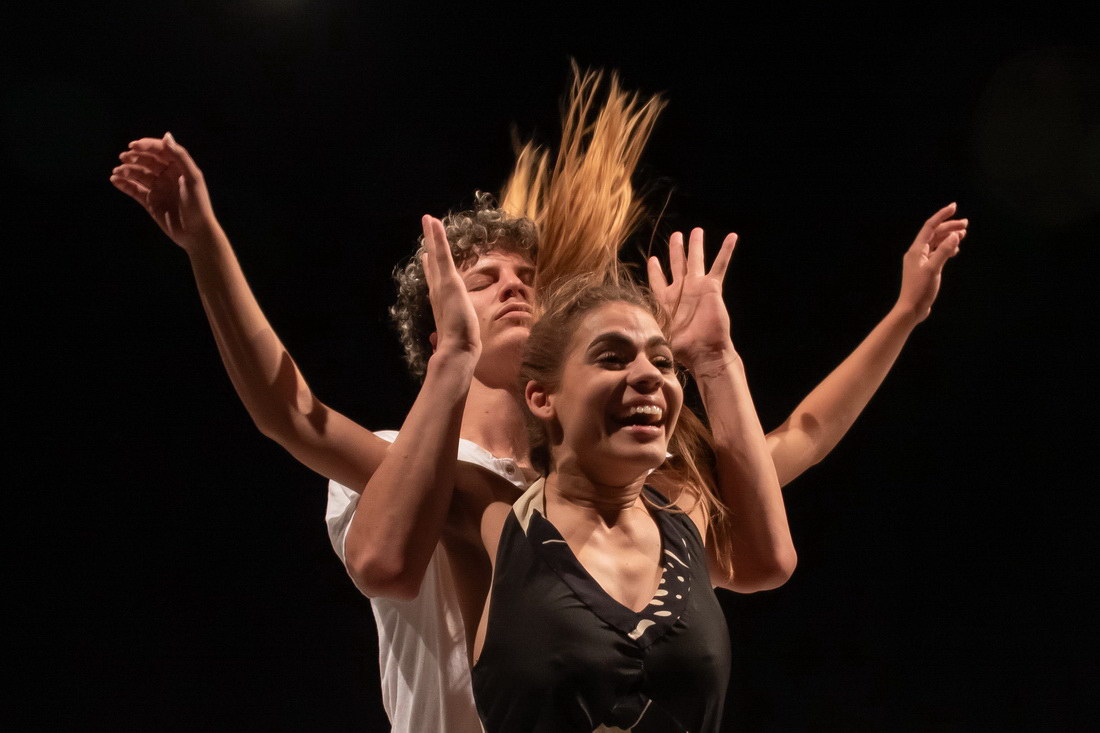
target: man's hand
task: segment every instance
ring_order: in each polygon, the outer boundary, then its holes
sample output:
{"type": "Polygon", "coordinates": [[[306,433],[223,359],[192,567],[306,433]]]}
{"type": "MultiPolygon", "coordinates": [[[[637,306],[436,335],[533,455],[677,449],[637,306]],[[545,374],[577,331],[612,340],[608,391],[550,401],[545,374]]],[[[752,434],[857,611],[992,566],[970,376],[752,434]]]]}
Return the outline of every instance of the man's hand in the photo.
{"type": "Polygon", "coordinates": [[[122,164],[113,169],[110,180],[113,185],[142,205],[162,230],[178,245],[190,253],[222,231],[214,215],[202,172],[185,149],[175,141],[170,132],[162,138],[143,138],[129,143],[129,149],[119,155],[122,164]]]}

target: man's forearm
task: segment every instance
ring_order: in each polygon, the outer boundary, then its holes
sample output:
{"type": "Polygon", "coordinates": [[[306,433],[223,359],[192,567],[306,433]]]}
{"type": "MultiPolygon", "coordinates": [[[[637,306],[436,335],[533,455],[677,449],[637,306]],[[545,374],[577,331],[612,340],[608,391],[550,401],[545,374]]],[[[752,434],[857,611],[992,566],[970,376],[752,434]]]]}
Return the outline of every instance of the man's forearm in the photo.
{"type": "Polygon", "coordinates": [[[227,237],[219,228],[206,245],[195,249],[189,256],[201,300],[228,375],[250,415],[265,434],[276,430],[290,419],[290,413],[310,404],[311,392],[284,346],[271,327],[250,289],[227,237]]]}
{"type": "Polygon", "coordinates": [[[388,447],[387,443],[320,402],[314,395],[290,355],[264,315],[247,282],[227,237],[215,224],[209,237],[188,251],[199,294],[224,365],[237,394],[260,431],[278,442],[305,465],[320,474],[358,490],[369,479],[372,469],[382,461],[388,447]]]}

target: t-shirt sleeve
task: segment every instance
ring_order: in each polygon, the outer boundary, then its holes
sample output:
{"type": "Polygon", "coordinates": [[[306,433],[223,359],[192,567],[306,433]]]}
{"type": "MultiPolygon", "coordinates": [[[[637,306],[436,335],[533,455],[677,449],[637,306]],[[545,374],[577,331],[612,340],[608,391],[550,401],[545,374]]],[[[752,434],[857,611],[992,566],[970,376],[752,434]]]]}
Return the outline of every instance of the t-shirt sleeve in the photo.
{"type": "MultiPolygon", "coordinates": [[[[328,496],[325,519],[331,544],[338,557],[346,564],[345,549],[346,539],[350,524],[360,497],[359,493],[331,479],[328,484],[328,496]]],[[[398,435],[398,431],[389,430],[385,431],[374,431],[375,435],[392,443],[398,435]]]]}

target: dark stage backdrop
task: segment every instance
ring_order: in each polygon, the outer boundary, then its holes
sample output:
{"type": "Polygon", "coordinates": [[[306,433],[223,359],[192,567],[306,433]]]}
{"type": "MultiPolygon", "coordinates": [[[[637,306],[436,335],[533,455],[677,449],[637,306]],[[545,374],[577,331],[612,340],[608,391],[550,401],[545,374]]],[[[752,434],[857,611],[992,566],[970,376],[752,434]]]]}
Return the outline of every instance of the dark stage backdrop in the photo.
{"type": "Polygon", "coordinates": [[[8,495],[20,553],[13,565],[17,641],[7,667],[25,680],[22,713],[53,728],[383,730],[372,614],[330,549],[324,527],[325,483],[256,431],[223,372],[183,255],[107,178],[128,140],[171,130],[203,166],[218,213],[266,313],[321,399],[369,427],[397,428],[415,393],[386,320],[391,269],[414,246],[419,216],[469,204],[475,189],[497,190],[511,166],[510,129],[553,143],[569,61],[620,69],[627,86],[669,98],[639,175],[656,209],[670,201],[656,236],[697,225],[708,229],[712,251],[727,230],[742,235],[728,278],[727,301],[765,430],[774,428],[887,311],[897,294],[902,254],[926,216],[953,199],[972,225],[961,255],[947,265],[941,295],[875,399],[837,450],[784,491],[801,563],[786,587],[748,597],[722,595],[735,640],[727,723],[741,730],[931,730],[1073,728],[1097,683],[1088,588],[1095,583],[1096,487],[1086,464],[1093,436],[1091,343],[1100,170],[1097,50],[1086,31],[1054,13],[981,19],[808,16],[749,19],[685,10],[648,15],[627,8],[618,22],[468,9],[460,15],[334,0],[112,4],[108,12],[78,6],[10,23],[0,122],[8,192],[9,329],[20,377],[9,382],[9,398],[34,404],[14,421],[8,495]]]}

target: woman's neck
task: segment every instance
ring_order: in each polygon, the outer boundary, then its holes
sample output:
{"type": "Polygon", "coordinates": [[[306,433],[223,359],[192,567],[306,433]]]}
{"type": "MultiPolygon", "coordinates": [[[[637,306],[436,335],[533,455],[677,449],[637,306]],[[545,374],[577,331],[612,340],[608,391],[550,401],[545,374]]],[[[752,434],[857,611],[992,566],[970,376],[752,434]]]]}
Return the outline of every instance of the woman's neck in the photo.
{"type": "Polygon", "coordinates": [[[598,518],[608,528],[618,525],[630,514],[638,509],[648,511],[640,496],[644,483],[644,476],[624,486],[615,486],[596,483],[582,473],[565,468],[552,470],[546,479],[545,490],[548,515],[556,509],[575,511],[594,520],[598,518]]]}

